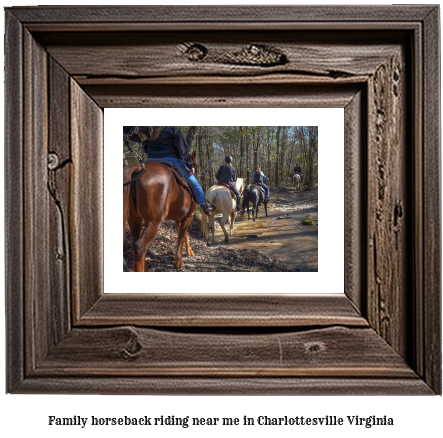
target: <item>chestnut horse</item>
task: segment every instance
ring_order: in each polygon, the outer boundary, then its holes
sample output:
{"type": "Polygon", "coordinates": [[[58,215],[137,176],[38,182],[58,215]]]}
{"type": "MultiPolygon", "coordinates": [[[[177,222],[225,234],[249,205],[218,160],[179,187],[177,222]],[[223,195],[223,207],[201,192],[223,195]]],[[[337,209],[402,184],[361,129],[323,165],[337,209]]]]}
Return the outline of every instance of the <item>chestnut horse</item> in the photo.
{"type": "MultiPolygon", "coordinates": [[[[123,168],[123,179],[124,183],[134,180],[131,184],[123,187],[123,233],[125,237],[125,227],[128,222],[133,243],[134,257],[134,272],[145,272],[145,255],[151,242],[155,239],[162,223],[166,220],[175,220],[178,226],[178,233],[176,253],[174,260],[177,269],[183,268],[182,253],[183,243],[185,243],[187,256],[191,256],[194,254],[190,246],[187,229],[192,220],[197,205],[187,190],[178,183],[171,169],[164,165],[154,161],[148,161],[144,163],[146,170],[135,180],[142,167],[139,163],[131,164],[123,168]],[[141,226],[144,221],[144,230],[141,226]]],[[[195,164],[195,150],[190,155],[195,164]]]]}

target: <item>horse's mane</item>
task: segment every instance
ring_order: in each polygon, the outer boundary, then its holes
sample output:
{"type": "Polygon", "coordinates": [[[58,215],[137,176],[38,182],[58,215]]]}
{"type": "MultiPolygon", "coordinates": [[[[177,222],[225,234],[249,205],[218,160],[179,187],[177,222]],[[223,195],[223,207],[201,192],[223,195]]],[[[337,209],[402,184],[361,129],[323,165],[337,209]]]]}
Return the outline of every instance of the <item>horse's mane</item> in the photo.
{"type": "Polygon", "coordinates": [[[242,193],[242,196],[245,188],[244,178],[239,178],[241,177],[237,178],[236,185],[241,195],[242,193]],[[241,180],[241,184],[240,185],[239,180],[241,180]]]}

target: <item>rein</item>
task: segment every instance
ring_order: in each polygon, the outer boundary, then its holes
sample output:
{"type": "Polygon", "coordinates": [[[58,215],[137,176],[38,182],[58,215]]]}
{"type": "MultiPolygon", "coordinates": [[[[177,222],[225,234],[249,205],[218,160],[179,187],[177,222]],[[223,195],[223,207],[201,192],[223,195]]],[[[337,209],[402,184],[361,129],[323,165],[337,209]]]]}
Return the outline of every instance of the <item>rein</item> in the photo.
{"type": "Polygon", "coordinates": [[[140,178],[143,173],[146,169],[145,169],[143,165],[142,168],[137,174],[134,178],[127,182],[123,184],[123,188],[124,187],[130,184],[135,181],[139,178],[140,178]]]}
{"type": "Polygon", "coordinates": [[[196,178],[197,178],[207,170],[210,166],[209,164],[206,168],[197,175],[196,174],[196,178]]]}

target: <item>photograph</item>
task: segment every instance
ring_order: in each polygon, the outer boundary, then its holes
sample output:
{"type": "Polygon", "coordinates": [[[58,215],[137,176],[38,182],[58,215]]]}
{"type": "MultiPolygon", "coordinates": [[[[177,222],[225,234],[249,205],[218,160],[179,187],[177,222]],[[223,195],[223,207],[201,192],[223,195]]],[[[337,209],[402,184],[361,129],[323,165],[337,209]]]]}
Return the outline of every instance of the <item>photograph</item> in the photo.
{"type": "MultiPolygon", "coordinates": [[[[168,272],[178,270],[188,272],[318,272],[318,126],[123,126],[123,186],[124,270],[138,272],[168,272]]],[[[336,180],[344,176],[336,174],[336,180]]]]}

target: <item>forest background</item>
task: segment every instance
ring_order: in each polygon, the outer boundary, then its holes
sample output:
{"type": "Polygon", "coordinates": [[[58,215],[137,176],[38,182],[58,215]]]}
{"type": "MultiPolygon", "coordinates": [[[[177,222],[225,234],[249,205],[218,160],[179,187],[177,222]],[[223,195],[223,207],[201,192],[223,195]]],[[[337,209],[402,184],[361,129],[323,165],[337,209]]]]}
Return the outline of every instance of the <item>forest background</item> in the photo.
{"type": "MultiPolygon", "coordinates": [[[[224,164],[225,155],[231,155],[239,177],[245,178],[247,184],[252,183],[252,174],[255,167],[259,166],[263,172],[270,180],[270,185],[276,187],[289,184],[291,175],[294,167],[297,163],[301,166],[304,178],[303,184],[311,189],[318,181],[318,126],[179,126],[191,151],[195,149],[197,153],[197,177],[204,191],[216,183],[215,174],[220,165],[224,164]]],[[[123,141],[123,165],[138,161],[135,155],[128,150],[123,141]]],[[[146,157],[141,144],[136,142],[129,142],[131,147],[142,157],[146,157]]]]}

